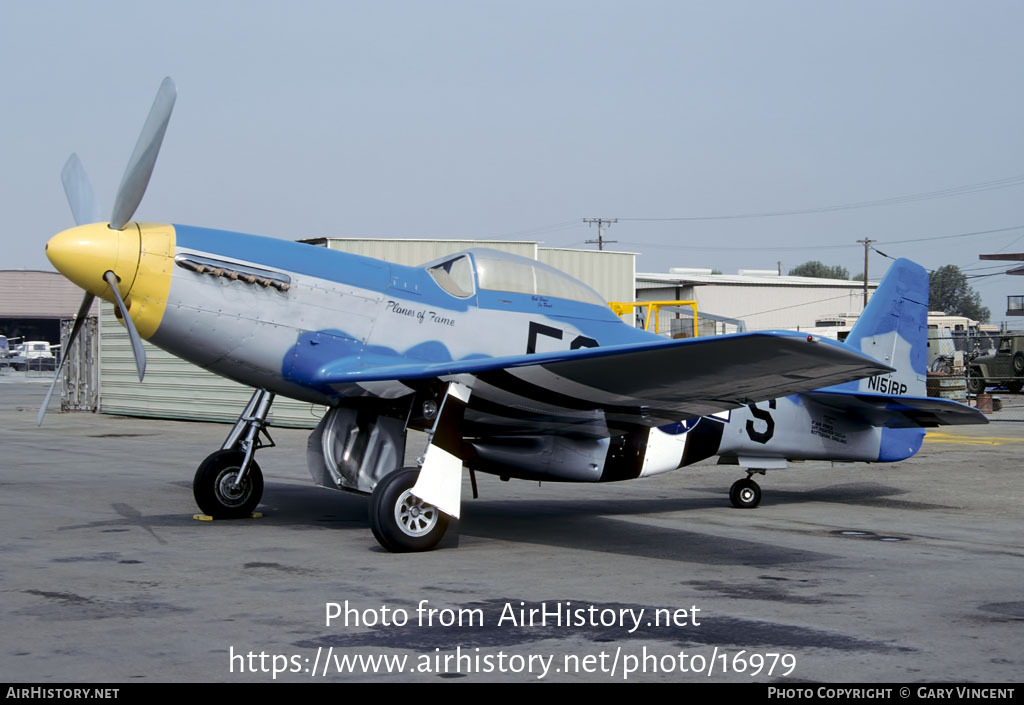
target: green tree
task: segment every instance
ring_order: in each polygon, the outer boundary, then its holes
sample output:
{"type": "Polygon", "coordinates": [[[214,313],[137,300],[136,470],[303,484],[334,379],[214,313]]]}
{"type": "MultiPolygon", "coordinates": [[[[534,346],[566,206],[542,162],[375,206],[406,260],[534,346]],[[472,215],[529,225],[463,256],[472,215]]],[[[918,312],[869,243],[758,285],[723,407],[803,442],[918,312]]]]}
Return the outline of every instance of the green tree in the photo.
{"type": "Polygon", "coordinates": [[[809,261],[790,269],[789,276],[798,276],[848,280],[849,276],[848,270],[844,267],[838,266],[828,266],[818,261],[809,261]]]}
{"type": "Polygon", "coordinates": [[[990,310],[982,305],[980,295],[968,283],[966,277],[956,265],[947,265],[929,273],[929,282],[930,310],[943,311],[948,314],[965,316],[983,323],[990,319],[990,310]]]}

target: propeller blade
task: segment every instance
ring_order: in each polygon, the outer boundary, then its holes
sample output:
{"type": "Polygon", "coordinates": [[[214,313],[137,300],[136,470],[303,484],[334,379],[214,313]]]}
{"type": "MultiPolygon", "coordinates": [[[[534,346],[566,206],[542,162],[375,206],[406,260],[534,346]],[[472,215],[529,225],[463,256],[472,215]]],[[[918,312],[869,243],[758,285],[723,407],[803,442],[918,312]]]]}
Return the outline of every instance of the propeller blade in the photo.
{"type": "Polygon", "coordinates": [[[68,159],[61,172],[61,178],[64,188],[76,225],[102,222],[102,215],[92,187],[79,157],[73,153],[68,159]]]}
{"type": "Polygon", "coordinates": [[[131,219],[142,199],[152,173],[176,98],[176,88],[172,78],[166,77],[161,84],[148,117],[144,125],[126,169],[116,197],[110,220],[110,229],[122,230],[131,219]]]}
{"type": "Polygon", "coordinates": [[[68,358],[73,345],[95,299],[95,295],[87,292],[84,297],[69,336],[62,351],[61,361],[56,370],[53,381],[50,386],[37,416],[37,426],[41,426],[46,413],[47,408],[65,362],[68,358]]]}
{"type": "Polygon", "coordinates": [[[104,279],[110,287],[116,300],[116,304],[127,329],[132,346],[140,383],[144,379],[146,365],[146,355],[141,340],[118,289],[118,277],[109,269],[104,275],[104,279]]]}

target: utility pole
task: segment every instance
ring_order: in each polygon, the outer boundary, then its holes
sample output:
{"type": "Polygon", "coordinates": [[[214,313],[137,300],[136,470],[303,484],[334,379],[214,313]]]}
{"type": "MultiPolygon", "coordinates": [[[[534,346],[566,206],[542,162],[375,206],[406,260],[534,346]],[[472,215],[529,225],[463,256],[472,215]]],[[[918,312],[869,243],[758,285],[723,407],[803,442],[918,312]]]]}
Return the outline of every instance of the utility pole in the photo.
{"type": "Polygon", "coordinates": [[[876,241],[866,237],[862,240],[858,240],[857,242],[864,244],[864,269],[863,292],[863,305],[866,309],[868,302],[868,264],[870,244],[876,241]]]}
{"type": "Polygon", "coordinates": [[[582,220],[589,225],[595,224],[596,223],[598,227],[598,239],[584,241],[588,244],[598,244],[599,250],[603,250],[603,246],[605,242],[613,243],[619,241],[604,240],[603,234],[606,226],[617,222],[617,219],[590,218],[586,218],[582,220]]]}

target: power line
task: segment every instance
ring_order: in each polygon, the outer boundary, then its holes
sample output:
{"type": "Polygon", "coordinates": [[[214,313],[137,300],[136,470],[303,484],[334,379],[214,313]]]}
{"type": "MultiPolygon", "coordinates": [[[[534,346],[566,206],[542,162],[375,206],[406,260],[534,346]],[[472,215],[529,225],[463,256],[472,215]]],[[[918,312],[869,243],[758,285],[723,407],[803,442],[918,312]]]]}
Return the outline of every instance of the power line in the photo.
{"type": "MultiPolygon", "coordinates": [[[[818,244],[771,246],[746,245],[742,246],[726,246],[680,245],[660,243],[629,241],[622,241],[622,244],[629,246],[679,250],[686,251],[800,251],[810,249],[818,250],[854,248],[857,244],[836,244],[828,245],[818,244]]],[[[994,234],[1023,229],[1024,224],[1010,227],[938,236],[927,236],[898,240],[872,240],[872,242],[883,246],[958,238],[982,235],[994,234]]],[[[872,247],[878,254],[893,259],[892,257],[872,247]]]]}
{"type": "Polygon", "coordinates": [[[666,217],[642,217],[620,218],[624,221],[699,221],[747,219],[812,214],[900,204],[912,202],[957,196],[1024,185],[1024,174],[1011,177],[950,188],[873,200],[863,201],[812,208],[721,215],[666,217]]]}
{"type": "Polygon", "coordinates": [[[979,231],[941,236],[932,236],[901,240],[891,240],[879,241],[882,245],[896,244],[900,244],[947,239],[966,237],[977,235],[993,234],[1021,229],[1024,225],[1018,225],[1010,227],[997,229],[979,231]]]}
{"type": "MultiPolygon", "coordinates": [[[[973,267],[960,267],[962,272],[969,272],[986,270],[991,269],[1005,269],[1006,264],[999,264],[995,265],[985,265],[973,267]]],[[[1003,272],[997,272],[998,274],[1003,272]]]]}
{"type": "Polygon", "coordinates": [[[496,236],[500,238],[511,238],[537,235],[567,229],[578,226],[578,220],[573,220],[569,221],[565,221],[511,232],[496,236]]]}
{"type": "Polygon", "coordinates": [[[744,319],[749,317],[791,309],[815,305],[825,302],[838,300],[849,299],[849,294],[823,299],[817,299],[814,301],[795,304],[753,313],[744,314],[740,316],[736,316],[736,318],[744,319]]]}
{"type": "Polygon", "coordinates": [[[1004,275],[1008,274],[1009,269],[1008,271],[997,272],[984,274],[964,275],[965,279],[977,279],[1004,275]]]}
{"type": "Polygon", "coordinates": [[[773,246],[760,247],[755,245],[745,246],[703,246],[679,245],[660,243],[653,243],[630,241],[621,241],[621,244],[630,246],[691,251],[796,251],[811,249],[836,249],[857,247],[853,244],[827,245],[809,244],[805,245],[773,246]]]}

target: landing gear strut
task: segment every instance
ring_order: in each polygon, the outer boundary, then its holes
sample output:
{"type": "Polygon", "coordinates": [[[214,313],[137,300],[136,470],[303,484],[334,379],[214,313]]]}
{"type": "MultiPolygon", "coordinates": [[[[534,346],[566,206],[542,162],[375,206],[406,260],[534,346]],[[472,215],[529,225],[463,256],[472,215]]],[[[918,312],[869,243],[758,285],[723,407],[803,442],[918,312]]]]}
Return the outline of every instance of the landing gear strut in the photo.
{"type": "Polygon", "coordinates": [[[460,513],[462,469],[465,451],[461,428],[470,393],[470,388],[452,381],[446,389],[440,405],[431,414],[434,421],[428,444],[419,468],[403,468],[385,475],[374,488],[370,500],[370,523],[374,536],[385,549],[392,552],[428,551],[438,545],[447,531],[450,518],[458,519],[460,513]]]}
{"type": "Polygon", "coordinates": [[[265,390],[256,390],[245,409],[232,429],[221,448],[210,455],[201,463],[194,477],[193,492],[197,504],[204,513],[215,518],[242,518],[250,516],[262,497],[263,481],[261,469],[254,459],[256,449],[275,445],[266,428],[266,420],[275,395],[265,390]]]}
{"type": "Polygon", "coordinates": [[[754,508],[758,506],[761,500],[761,489],[757,483],[751,478],[752,472],[747,477],[736,481],[730,488],[730,500],[733,506],[737,508],[754,508]]]}

